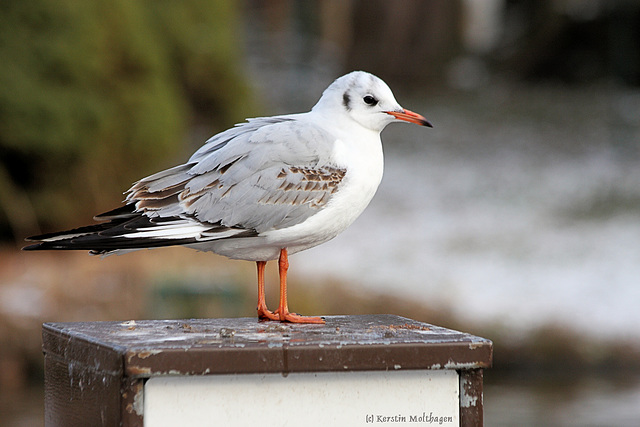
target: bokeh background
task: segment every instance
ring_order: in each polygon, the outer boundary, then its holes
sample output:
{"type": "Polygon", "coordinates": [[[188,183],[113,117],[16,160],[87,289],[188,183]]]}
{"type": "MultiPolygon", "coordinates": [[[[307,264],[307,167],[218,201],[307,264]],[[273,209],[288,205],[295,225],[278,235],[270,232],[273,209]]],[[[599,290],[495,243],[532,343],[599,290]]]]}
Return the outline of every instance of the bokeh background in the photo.
{"type": "MultiPolygon", "coordinates": [[[[20,253],[25,236],[91,223],[93,215],[118,206],[132,181],[185,160],[208,137],[248,117],[307,111],[333,79],[356,68],[373,72],[389,83],[401,104],[428,117],[435,129],[393,125],[383,133],[386,163],[384,180],[370,207],[350,229],[330,243],[291,257],[291,308],[307,314],[393,313],[481,335],[495,342],[495,367],[485,373],[485,419],[488,426],[633,426],[640,418],[640,37],[640,2],[631,0],[472,0],[390,1],[379,0],[269,1],[140,1],[4,0],[0,9],[0,425],[35,426],[43,421],[43,379],[40,330],[42,322],[255,315],[255,265],[179,248],[145,251],[102,259],[82,253],[20,253]]],[[[278,293],[272,284],[267,294],[273,305],[278,293]]],[[[268,280],[274,284],[277,272],[270,268],[268,280]]]]}

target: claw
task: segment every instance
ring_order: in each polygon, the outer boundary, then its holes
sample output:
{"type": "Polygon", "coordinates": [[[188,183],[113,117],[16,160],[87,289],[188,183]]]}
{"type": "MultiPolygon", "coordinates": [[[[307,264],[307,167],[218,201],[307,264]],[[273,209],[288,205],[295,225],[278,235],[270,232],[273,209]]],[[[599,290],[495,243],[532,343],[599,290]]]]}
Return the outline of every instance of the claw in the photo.
{"type": "Polygon", "coordinates": [[[273,312],[269,310],[265,307],[260,307],[259,305],[257,309],[258,313],[258,318],[261,320],[272,320],[276,321],[280,320],[280,316],[277,312],[273,312]]]}

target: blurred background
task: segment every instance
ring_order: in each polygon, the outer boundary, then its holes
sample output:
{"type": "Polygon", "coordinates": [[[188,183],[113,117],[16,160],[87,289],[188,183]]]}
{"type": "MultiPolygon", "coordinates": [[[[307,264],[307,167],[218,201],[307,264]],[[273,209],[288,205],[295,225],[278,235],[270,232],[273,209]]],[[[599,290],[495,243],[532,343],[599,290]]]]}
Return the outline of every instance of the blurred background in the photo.
{"type": "MultiPolygon", "coordinates": [[[[92,223],[92,215],[118,206],[126,189],[137,179],[183,161],[210,136],[248,117],[307,111],[333,79],[356,68],[376,73],[391,86],[400,104],[429,118],[435,129],[396,125],[384,130],[385,178],[371,206],[349,230],[329,243],[291,257],[291,308],[306,314],[392,313],[480,335],[495,341],[495,367],[485,372],[485,421],[490,426],[619,426],[636,424],[640,418],[640,156],[640,2],[629,0],[445,0],[392,2],[380,0],[268,1],[141,1],[7,0],[0,3],[0,368],[0,425],[35,426],[43,421],[43,379],[40,329],[43,322],[204,317],[255,316],[255,265],[179,248],[145,251],[102,259],[82,253],[20,253],[25,236],[92,223]]],[[[275,269],[269,269],[267,287],[272,306],[277,297],[275,269]]]]}

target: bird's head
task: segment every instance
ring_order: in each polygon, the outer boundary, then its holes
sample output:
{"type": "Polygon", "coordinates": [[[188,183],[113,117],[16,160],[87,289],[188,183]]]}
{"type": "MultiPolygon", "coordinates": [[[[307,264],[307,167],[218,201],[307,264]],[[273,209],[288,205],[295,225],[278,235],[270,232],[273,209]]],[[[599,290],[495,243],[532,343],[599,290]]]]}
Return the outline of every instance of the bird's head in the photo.
{"type": "Polygon", "coordinates": [[[399,105],[387,84],[379,78],[369,73],[361,71],[354,71],[335,80],[324,92],[317,104],[313,107],[313,111],[320,111],[325,110],[346,115],[361,125],[372,130],[381,131],[390,123],[397,121],[403,121],[430,127],[433,127],[423,116],[405,109],[399,105]]]}

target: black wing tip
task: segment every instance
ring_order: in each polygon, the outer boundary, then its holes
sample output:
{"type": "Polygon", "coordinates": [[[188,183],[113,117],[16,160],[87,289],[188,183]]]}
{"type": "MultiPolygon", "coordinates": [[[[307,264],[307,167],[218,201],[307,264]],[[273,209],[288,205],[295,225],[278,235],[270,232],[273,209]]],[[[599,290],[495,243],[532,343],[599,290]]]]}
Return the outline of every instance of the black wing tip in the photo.
{"type": "MultiPolygon", "coordinates": [[[[30,251],[42,250],[46,249],[42,247],[43,245],[43,243],[35,243],[37,244],[33,244],[25,246],[20,249],[23,251],[30,251]]],[[[28,238],[24,240],[30,241],[31,239],[32,238],[28,238]]]]}
{"type": "Polygon", "coordinates": [[[132,217],[136,215],[136,211],[135,204],[130,203],[111,210],[94,216],[94,220],[99,221],[103,221],[117,219],[124,219],[132,217]]]}
{"type": "Polygon", "coordinates": [[[76,248],[71,245],[71,241],[66,239],[62,239],[57,241],[43,241],[33,244],[22,247],[21,250],[26,251],[54,250],[66,250],[83,249],[81,248],[76,248]]]}
{"type": "Polygon", "coordinates": [[[110,253],[116,251],[113,249],[91,249],[84,247],[74,247],[67,245],[63,245],[57,244],[57,245],[53,242],[42,242],[22,247],[21,250],[24,251],[34,251],[57,250],[62,250],[66,251],[75,250],[88,250],[90,255],[107,255],[110,253]]]}
{"type": "Polygon", "coordinates": [[[73,249],[74,239],[84,236],[97,235],[119,225],[136,216],[135,207],[131,203],[93,217],[99,221],[111,221],[89,225],[67,230],[36,235],[25,238],[25,242],[37,242],[21,249],[28,251],[40,250],[73,249]]]}

